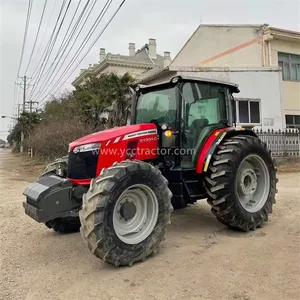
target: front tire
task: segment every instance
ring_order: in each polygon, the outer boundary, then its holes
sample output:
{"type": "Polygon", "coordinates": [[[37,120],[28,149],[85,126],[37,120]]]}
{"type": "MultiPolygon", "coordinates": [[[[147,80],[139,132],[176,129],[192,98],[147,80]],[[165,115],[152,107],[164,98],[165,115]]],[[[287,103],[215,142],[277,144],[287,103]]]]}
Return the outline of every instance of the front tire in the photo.
{"type": "Polygon", "coordinates": [[[219,145],[217,152],[213,157],[210,163],[208,174],[205,178],[205,185],[208,196],[208,202],[212,207],[212,212],[220,222],[232,228],[244,231],[254,230],[258,227],[261,227],[268,219],[269,214],[272,213],[272,208],[275,201],[276,185],[277,181],[276,176],[276,170],[270,152],[265,144],[258,137],[238,135],[226,140],[219,145]]]}
{"type": "Polygon", "coordinates": [[[158,247],[164,237],[166,226],[170,221],[170,215],[172,210],[171,199],[172,194],[168,188],[168,183],[159,170],[150,164],[140,161],[125,161],[120,163],[116,163],[111,167],[103,170],[97,178],[92,180],[89,191],[83,196],[83,207],[79,214],[82,227],[80,230],[83,238],[94,255],[106,262],[117,266],[126,265],[131,266],[134,262],[142,261],[152,254],[157,252],[158,247]]]}
{"type": "Polygon", "coordinates": [[[68,156],[64,156],[60,158],[58,158],[54,161],[46,166],[42,173],[40,177],[47,175],[51,175],[54,174],[58,176],[66,178],[67,176],[68,160],[68,156]]]}

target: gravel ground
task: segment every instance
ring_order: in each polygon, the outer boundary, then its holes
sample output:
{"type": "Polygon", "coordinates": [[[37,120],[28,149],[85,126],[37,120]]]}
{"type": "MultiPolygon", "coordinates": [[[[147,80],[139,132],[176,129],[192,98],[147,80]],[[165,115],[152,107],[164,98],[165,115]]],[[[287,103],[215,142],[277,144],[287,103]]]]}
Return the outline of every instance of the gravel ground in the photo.
{"type": "Polygon", "coordinates": [[[242,233],[231,231],[216,221],[205,201],[184,210],[174,212],[166,237],[157,255],[131,267],[116,268],[104,264],[92,255],[83,242],[79,233],[68,235],[59,235],[32,220],[24,214],[22,204],[23,199],[22,190],[37,177],[36,172],[29,172],[22,158],[0,148],[0,299],[52,300],[101,299],[139,299],[164,299],[273,300],[300,300],[300,263],[299,246],[300,226],[299,221],[300,183],[300,173],[279,174],[279,192],[273,214],[265,227],[254,232],[242,233]]]}

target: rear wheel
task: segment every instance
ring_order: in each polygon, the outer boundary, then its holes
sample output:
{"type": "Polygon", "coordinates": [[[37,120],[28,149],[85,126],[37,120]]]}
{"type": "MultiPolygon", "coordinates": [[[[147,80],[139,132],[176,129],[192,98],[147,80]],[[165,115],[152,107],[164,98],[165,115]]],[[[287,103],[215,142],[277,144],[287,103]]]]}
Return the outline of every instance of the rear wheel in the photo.
{"type": "Polygon", "coordinates": [[[82,209],[79,213],[82,227],[80,228],[83,238],[94,255],[106,262],[116,266],[125,265],[131,266],[133,263],[144,260],[153,253],[157,252],[158,247],[164,237],[166,226],[170,221],[170,215],[172,210],[171,199],[172,195],[168,188],[168,182],[161,174],[159,170],[147,163],[140,161],[125,161],[120,163],[116,163],[111,167],[102,171],[99,177],[92,181],[89,191],[83,196],[83,205],[82,209]]]}
{"type": "Polygon", "coordinates": [[[219,145],[217,153],[213,157],[210,163],[208,174],[205,178],[205,183],[208,196],[208,202],[212,207],[212,211],[219,221],[230,227],[245,231],[254,230],[258,227],[261,227],[268,219],[269,214],[272,213],[272,207],[275,202],[276,184],[276,170],[270,153],[265,144],[258,138],[251,136],[245,136],[239,135],[226,140],[219,145]]]}
{"type": "MultiPolygon", "coordinates": [[[[49,228],[52,229],[56,232],[61,233],[69,233],[78,232],[80,228],[80,222],[79,217],[68,217],[66,218],[59,218],[48,221],[44,224],[49,228]]],[[[47,165],[40,177],[55,175],[58,176],[65,178],[67,177],[68,157],[69,156],[64,156],[62,157],[57,159],[53,162],[47,165]]]]}

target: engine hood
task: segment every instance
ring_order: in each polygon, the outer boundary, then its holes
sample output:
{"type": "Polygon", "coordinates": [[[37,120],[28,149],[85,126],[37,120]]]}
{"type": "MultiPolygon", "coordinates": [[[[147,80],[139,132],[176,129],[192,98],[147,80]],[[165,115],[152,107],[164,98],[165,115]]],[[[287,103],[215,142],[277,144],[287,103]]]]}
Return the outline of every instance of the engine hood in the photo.
{"type": "Polygon", "coordinates": [[[156,129],[156,128],[155,124],[151,123],[147,124],[140,124],[117,127],[97,132],[88,135],[80,138],[69,144],[69,151],[72,151],[73,148],[77,146],[92,143],[99,142],[103,142],[112,139],[120,137],[121,138],[126,135],[137,132],[147,130],[156,129]]]}

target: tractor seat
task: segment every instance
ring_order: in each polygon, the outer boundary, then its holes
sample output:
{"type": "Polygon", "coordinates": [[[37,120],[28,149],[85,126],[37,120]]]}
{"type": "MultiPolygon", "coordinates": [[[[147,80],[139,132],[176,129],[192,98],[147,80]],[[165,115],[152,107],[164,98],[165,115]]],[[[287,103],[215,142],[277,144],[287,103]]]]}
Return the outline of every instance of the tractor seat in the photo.
{"type": "Polygon", "coordinates": [[[206,119],[197,119],[193,121],[190,127],[188,138],[188,143],[189,147],[193,149],[197,144],[199,135],[205,127],[209,125],[209,123],[208,119],[204,118],[206,119]]]}

